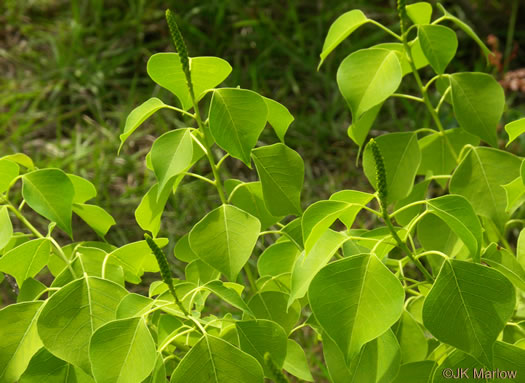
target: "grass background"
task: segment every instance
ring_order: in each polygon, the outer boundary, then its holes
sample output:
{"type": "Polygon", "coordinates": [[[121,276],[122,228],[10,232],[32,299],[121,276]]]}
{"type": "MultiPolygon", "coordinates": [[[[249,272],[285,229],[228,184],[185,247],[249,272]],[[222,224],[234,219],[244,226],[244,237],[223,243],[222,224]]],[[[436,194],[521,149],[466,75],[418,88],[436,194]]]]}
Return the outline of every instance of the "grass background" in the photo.
{"type": "MultiPolygon", "coordinates": [[[[142,237],[132,213],[154,180],[144,166],[143,159],[155,137],[183,123],[173,112],[160,112],[152,118],[129,140],[120,157],[116,156],[118,139],[127,115],[133,108],[154,95],[176,104],[175,98],[153,83],[146,74],[146,61],[153,52],[172,51],[163,11],[169,5],[176,13],[191,56],[221,56],[235,68],[224,85],[251,89],[285,104],[296,118],[287,135],[288,144],[303,156],[306,166],[306,182],[303,198],[305,205],[343,188],[369,189],[361,171],[355,167],[356,146],[345,136],[351,115],[338,91],[335,76],[339,63],[349,52],[391,39],[375,26],[364,26],[331,55],[320,71],[316,70],[325,35],[330,25],[340,14],[359,7],[370,17],[396,29],[395,2],[358,0],[346,2],[334,1],[209,0],[176,2],[135,0],[5,0],[0,6],[0,74],[0,116],[1,152],[5,154],[21,151],[31,155],[38,167],[54,166],[90,179],[100,192],[95,202],[114,214],[119,225],[108,234],[109,241],[119,245],[142,237]]],[[[217,201],[213,191],[199,181],[187,180],[170,202],[163,234],[177,239],[217,201]]],[[[513,0],[507,1],[464,1],[445,3],[449,10],[473,26],[483,40],[492,33],[505,45],[513,0]]],[[[374,127],[375,131],[402,131],[424,126],[430,120],[423,109],[404,100],[395,99],[387,103],[374,127]]],[[[473,70],[490,71],[476,45],[459,32],[460,39],[457,60],[448,68],[452,71],[473,70]]],[[[254,177],[235,161],[228,161],[228,172],[235,177],[254,177]]],[[[523,41],[525,31],[520,28],[519,21],[525,10],[522,5],[513,40],[523,41]]],[[[87,239],[96,237],[79,223],[77,227],[78,236],[87,239]]],[[[518,47],[518,57],[510,63],[510,68],[523,66],[523,50],[518,47]]],[[[521,96],[512,93],[509,107],[517,106],[521,96]]],[[[275,139],[268,130],[260,139],[265,144],[275,139]]]]}
{"type": "MultiPolygon", "coordinates": [[[[358,149],[346,135],[351,116],[338,90],[335,77],[339,63],[349,52],[392,39],[376,27],[367,25],[359,29],[330,56],[320,71],[316,70],[325,35],[331,23],[341,14],[355,8],[362,9],[367,15],[396,30],[395,1],[280,0],[188,0],[184,1],[136,0],[3,0],[0,4],[0,155],[23,152],[31,156],[38,167],[57,167],[91,180],[99,191],[95,203],[110,211],[118,223],[107,235],[108,241],[119,246],[142,238],[142,231],[135,222],[134,211],[143,195],[155,181],[144,165],[144,158],[154,139],[166,131],[184,124],[174,113],[161,111],[148,120],[127,142],[121,154],[117,158],[118,139],[128,113],[148,98],[155,96],[176,105],[174,97],[151,81],[146,72],[146,62],[153,53],[173,50],[163,15],[167,5],[176,13],[191,56],[216,56],[226,59],[234,68],[224,85],[251,89],[285,104],[296,118],[287,135],[287,144],[302,155],[307,168],[303,198],[304,207],[341,189],[371,190],[361,170],[354,165],[358,149]]],[[[448,10],[472,26],[485,42],[490,34],[497,37],[503,53],[510,34],[514,57],[506,69],[510,70],[524,67],[525,30],[519,21],[525,19],[525,4],[514,12],[518,22],[515,29],[509,28],[513,8],[520,0],[480,1],[443,1],[448,10]]],[[[189,178],[169,201],[160,235],[170,237],[171,245],[219,201],[207,184],[189,178]]],[[[406,100],[394,99],[385,104],[371,133],[412,130],[431,123],[426,111],[406,100]]],[[[500,78],[505,74],[487,65],[477,46],[458,30],[459,46],[457,58],[447,71],[476,70],[492,73],[500,78]]],[[[524,116],[523,93],[508,91],[504,122],[524,116]]],[[[255,174],[235,161],[227,161],[226,172],[233,177],[253,180],[255,174]]],[[[311,345],[311,355],[319,382],[325,373],[316,345],[311,345]]],[[[74,225],[76,238],[96,239],[96,235],[79,221],[74,225]]],[[[275,142],[274,134],[268,129],[261,137],[261,143],[275,142]]],[[[444,107],[441,114],[445,125],[451,127],[450,109],[444,107]]],[[[5,282],[0,287],[5,302],[8,288],[5,282]]],[[[519,154],[523,154],[523,141],[514,146],[519,154]]],[[[409,84],[404,86],[407,93],[418,94],[409,84]]],[[[197,172],[209,172],[204,164],[197,172]]]]}

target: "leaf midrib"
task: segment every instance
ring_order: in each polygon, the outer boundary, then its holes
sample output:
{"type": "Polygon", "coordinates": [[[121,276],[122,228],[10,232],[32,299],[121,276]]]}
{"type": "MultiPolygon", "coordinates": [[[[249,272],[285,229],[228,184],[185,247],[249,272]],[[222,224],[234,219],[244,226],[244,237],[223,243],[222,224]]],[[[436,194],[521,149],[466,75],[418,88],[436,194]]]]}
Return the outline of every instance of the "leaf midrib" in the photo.
{"type": "Polygon", "coordinates": [[[455,283],[457,290],[463,306],[464,307],[468,322],[470,325],[471,329],[478,344],[481,348],[482,352],[489,361],[490,359],[486,353],[484,348],[478,337],[472,321],[472,319],[469,312],[468,307],[465,301],[459,285],[459,282],[456,275],[453,267],[448,260],[446,262],[450,268],[451,272],[451,274],[455,283]]]}

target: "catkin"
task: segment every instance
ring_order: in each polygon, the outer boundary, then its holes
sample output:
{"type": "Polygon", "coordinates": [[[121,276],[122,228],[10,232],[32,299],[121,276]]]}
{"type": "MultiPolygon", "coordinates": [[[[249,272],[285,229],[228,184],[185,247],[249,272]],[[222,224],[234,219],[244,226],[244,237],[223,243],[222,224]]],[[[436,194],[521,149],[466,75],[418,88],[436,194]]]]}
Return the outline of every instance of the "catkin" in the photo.
{"type": "Polygon", "coordinates": [[[174,298],[176,304],[186,317],[190,315],[178,298],[174,287],[170,269],[168,263],[166,256],[163,251],[159,248],[150,235],[145,232],[144,236],[147,243],[156,258],[160,270],[161,276],[164,282],[168,287],[171,294],[174,298]]]}
{"type": "Polygon", "coordinates": [[[179,56],[183,71],[186,77],[187,82],[190,89],[192,89],[191,75],[190,72],[189,58],[188,53],[184,40],[176,22],[173,14],[170,9],[166,9],[166,18],[170,33],[177,52],[179,56]]]}
{"type": "Polygon", "coordinates": [[[378,193],[381,204],[383,209],[386,209],[387,203],[387,181],[386,170],[384,164],[384,160],[379,147],[374,139],[370,139],[370,144],[375,162],[376,166],[376,180],[378,193]]]}
{"type": "Polygon", "coordinates": [[[160,270],[161,276],[164,282],[169,286],[173,285],[170,269],[165,255],[152,238],[152,237],[146,234],[144,236],[147,243],[150,248],[155,256],[160,270]]]}
{"type": "Polygon", "coordinates": [[[276,383],[289,383],[289,381],[286,377],[282,372],[282,371],[275,363],[271,357],[270,353],[266,352],[264,356],[264,360],[267,367],[270,371],[272,375],[272,376],[276,383]]]}

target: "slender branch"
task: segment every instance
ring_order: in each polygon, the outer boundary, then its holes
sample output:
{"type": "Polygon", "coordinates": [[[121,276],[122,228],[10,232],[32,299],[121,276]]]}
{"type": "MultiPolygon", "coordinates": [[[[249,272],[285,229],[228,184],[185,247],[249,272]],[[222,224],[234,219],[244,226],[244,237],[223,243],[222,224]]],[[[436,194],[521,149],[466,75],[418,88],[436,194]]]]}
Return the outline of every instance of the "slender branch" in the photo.
{"type": "Polygon", "coordinates": [[[434,129],[430,128],[422,128],[415,130],[415,132],[416,134],[426,132],[434,134],[434,133],[438,133],[439,132],[434,129]]]}
{"type": "Polygon", "coordinates": [[[39,232],[21,213],[19,210],[8,201],[6,201],[8,209],[10,209],[22,224],[28,228],[37,238],[44,238],[44,235],[39,232]]]}
{"type": "Polygon", "coordinates": [[[406,94],[399,93],[395,93],[391,95],[394,97],[403,98],[415,101],[422,103],[424,103],[424,102],[423,98],[418,97],[406,94]]]}
{"type": "Polygon", "coordinates": [[[443,76],[439,74],[432,78],[425,84],[423,88],[426,93],[431,84],[443,76]]]}
{"type": "Polygon", "coordinates": [[[426,204],[426,201],[417,201],[413,202],[403,206],[392,213],[391,212],[390,217],[394,217],[398,214],[405,210],[410,209],[408,208],[414,207],[418,205],[422,205],[426,204]]]}
{"type": "Polygon", "coordinates": [[[400,36],[388,28],[376,21],[371,19],[370,19],[367,21],[377,26],[395,38],[400,41],[402,41],[402,40],[401,36],[400,36]]]}
{"type": "Polygon", "coordinates": [[[397,243],[399,248],[406,254],[421,272],[427,280],[428,282],[433,283],[434,279],[428,271],[423,265],[414,255],[408,248],[406,244],[401,240],[396,231],[394,227],[386,209],[383,209],[383,218],[392,236],[397,243]]]}
{"type": "Polygon", "coordinates": [[[208,178],[195,173],[190,172],[186,172],[185,175],[193,177],[211,184],[211,185],[215,186],[216,183],[208,178]]]}
{"type": "Polygon", "coordinates": [[[216,166],[217,166],[217,169],[221,169],[220,168],[226,159],[230,157],[230,154],[228,153],[226,153],[218,162],[216,166]]]}
{"type": "Polygon", "coordinates": [[[447,96],[451,91],[451,87],[449,86],[445,91],[442,96],[438,103],[438,104],[435,109],[435,112],[438,113],[441,107],[447,96]]]}
{"type": "Polygon", "coordinates": [[[195,115],[188,112],[179,108],[169,105],[164,106],[169,109],[175,110],[176,111],[187,116],[193,118],[191,119],[195,119],[195,115]]]}

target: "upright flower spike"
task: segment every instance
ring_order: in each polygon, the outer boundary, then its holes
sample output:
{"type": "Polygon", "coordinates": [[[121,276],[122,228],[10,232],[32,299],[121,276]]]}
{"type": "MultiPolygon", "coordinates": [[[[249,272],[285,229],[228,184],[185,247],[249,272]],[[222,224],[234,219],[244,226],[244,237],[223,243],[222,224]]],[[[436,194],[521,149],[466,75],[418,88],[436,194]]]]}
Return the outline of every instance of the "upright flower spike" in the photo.
{"type": "Polygon", "coordinates": [[[374,139],[371,139],[370,142],[371,147],[376,166],[376,176],[377,188],[379,197],[381,204],[382,209],[386,210],[387,204],[387,181],[386,170],[384,164],[384,160],[379,147],[374,139]]]}
{"type": "Polygon", "coordinates": [[[166,9],[166,18],[167,22],[173,42],[180,59],[183,71],[185,75],[187,82],[188,87],[193,94],[193,89],[192,85],[188,52],[184,40],[176,22],[173,14],[170,9],[166,9]]]}
{"type": "Polygon", "coordinates": [[[187,316],[189,315],[186,310],[179,300],[176,294],[174,287],[170,269],[166,256],[162,250],[158,246],[149,234],[144,234],[145,239],[148,245],[156,258],[160,270],[161,276],[164,282],[168,287],[170,292],[174,298],[177,305],[182,312],[187,316]]]}

